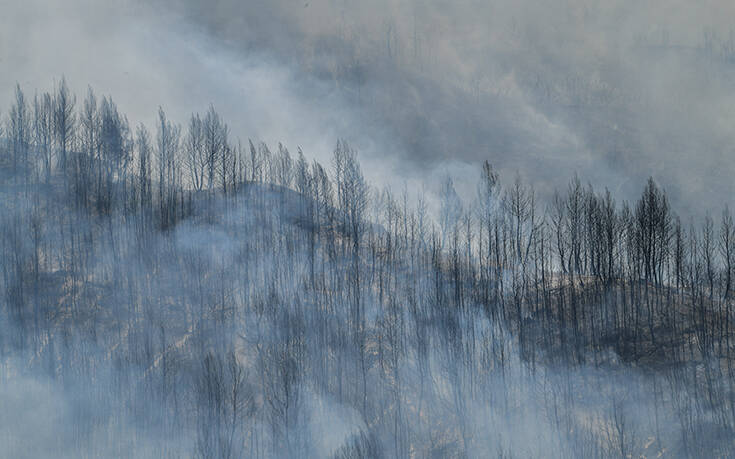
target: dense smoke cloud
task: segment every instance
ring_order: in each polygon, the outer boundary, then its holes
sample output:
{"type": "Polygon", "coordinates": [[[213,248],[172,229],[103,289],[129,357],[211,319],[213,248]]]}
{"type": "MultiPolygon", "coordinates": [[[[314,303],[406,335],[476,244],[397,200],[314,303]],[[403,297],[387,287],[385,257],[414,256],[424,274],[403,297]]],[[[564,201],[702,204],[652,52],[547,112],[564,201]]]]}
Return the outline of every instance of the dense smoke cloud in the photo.
{"type": "Polygon", "coordinates": [[[225,2],[209,13],[192,6],[192,16],[212,33],[249,50],[266,48],[286,60],[295,60],[324,80],[335,79],[335,87],[348,86],[367,114],[394,127],[401,148],[392,153],[408,161],[407,169],[431,170],[445,162],[462,161],[474,164],[488,158],[508,176],[518,170],[544,192],[574,169],[594,183],[602,183],[629,200],[649,174],[656,176],[689,211],[701,211],[693,205],[705,197],[733,191],[728,178],[733,167],[725,159],[733,152],[731,78],[733,54],[732,29],[726,18],[733,7],[723,1],[694,6],[689,3],[613,1],[517,2],[405,2],[388,0],[376,3],[323,1],[305,2],[302,8],[292,2],[269,2],[267,7],[225,2]]]}
{"type": "Polygon", "coordinates": [[[28,88],[49,86],[48,75],[65,74],[76,85],[90,84],[121,99],[121,105],[135,120],[150,120],[159,102],[180,120],[193,108],[214,103],[231,123],[236,135],[301,147],[323,158],[339,137],[350,139],[368,161],[367,173],[397,187],[406,179],[413,187],[428,173],[440,176],[448,169],[460,179],[475,178],[479,162],[489,158],[509,181],[517,170],[543,194],[564,182],[571,171],[609,188],[622,198],[633,199],[649,174],[657,178],[686,212],[701,213],[701,200],[731,193],[732,122],[735,118],[730,80],[735,46],[727,19],[733,7],[727,2],[688,3],[615,1],[513,2],[418,2],[387,0],[370,3],[333,0],[253,2],[171,2],[153,7],[132,1],[111,5],[80,1],[68,3],[28,2],[6,5],[2,33],[2,105],[8,105],[9,89],[16,80],[28,88]]]}

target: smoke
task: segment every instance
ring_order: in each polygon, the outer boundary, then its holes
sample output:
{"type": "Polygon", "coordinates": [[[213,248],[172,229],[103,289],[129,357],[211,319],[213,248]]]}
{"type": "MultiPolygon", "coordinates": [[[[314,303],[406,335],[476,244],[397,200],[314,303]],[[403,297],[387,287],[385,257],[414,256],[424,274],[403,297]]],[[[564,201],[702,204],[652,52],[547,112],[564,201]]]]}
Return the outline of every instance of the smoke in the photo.
{"type": "Polygon", "coordinates": [[[368,4],[343,0],[273,1],[165,2],[153,5],[131,0],[111,4],[79,0],[71,2],[6,2],[0,29],[1,88],[0,107],[8,107],[14,82],[28,89],[50,87],[52,75],[65,75],[79,95],[87,84],[119,99],[121,109],[136,121],[151,122],[160,103],[176,121],[184,122],[192,110],[204,111],[212,102],[230,124],[234,135],[302,147],[309,155],[326,161],[337,138],[346,138],[360,151],[369,180],[398,189],[406,182],[413,190],[451,170],[465,199],[472,193],[480,162],[489,159],[508,181],[518,172],[546,197],[575,171],[593,183],[610,188],[619,198],[633,200],[650,174],[670,192],[673,203],[687,214],[702,214],[702,204],[735,192],[731,181],[734,107],[730,80],[735,54],[731,27],[725,19],[734,7],[722,0],[694,6],[689,3],[614,1],[495,2],[427,2],[384,0],[368,4]]]}
{"type": "MultiPolygon", "coordinates": [[[[256,2],[221,1],[211,10],[191,1],[183,10],[186,19],[245,56],[262,51],[298,70],[304,79],[314,78],[344,97],[357,116],[348,126],[373,119],[389,136],[373,137],[382,149],[357,145],[366,157],[390,157],[394,162],[393,173],[403,178],[426,177],[448,168],[457,170],[457,177],[473,183],[475,176],[462,169],[477,169],[481,160],[490,159],[506,178],[518,172],[544,195],[561,186],[573,170],[597,185],[609,187],[619,198],[633,200],[650,174],[662,183],[684,214],[701,214],[706,204],[732,194],[732,120],[734,116],[730,77],[735,59],[732,27],[726,19],[734,6],[719,0],[695,6],[688,2],[580,1],[491,1],[428,2],[385,0],[370,2],[319,0],[298,3],[288,1],[256,2]]],[[[368,129],[360,125],[341,134],[349,138],[368,129]]]]}
{"type": "MultiPolygon", "coordinates": [[[[236,137],[300,147],[327,165],[336,138],[345,138],[359,150],[366,175],[372,185],[411,189],[437,186],[448,173],[464,199],[473,194],[481,160],[490,159],[506,183],[517,173],[545,198],[575,172],[622,199],[636,199],[644,179],[651,174],[667,188],[675,207],[692,216],[721,205],[732,194],[734,115],[731,75],[735,61],[735,43],[728,22],[734,7],[723,1],[694,6],[682,1],[375,1],[346,0],[163,2],[153,6],[139,1],[0,1],[0,110],[10,106],[15,81],[27,90],[50,87],[64,74],[76,94],[84,94],[87,83],[103,94],[111,94],[133,123],[153,124],[158,105],[183,124],[192,111],[204,111],[213,103],[236,137]]],[[[360,387],[345,389],[347,404],[304,384],[297,388],[300,404],[290,430],[324,458],[367,431],[383,445],[401,437],[446,456],[464,449],[475,455],[503,454],[542,456],[549,451],[580,453],[590,438],[609,438],[612,444],[622,434],[597,434],[626,417],[630,431],[645,432],[647,438],[627,439],[629,445],[603,446],[605,450],[643,450],[649,435],[664,444],[678,445],[678,433],[656,432],[660,405],[641,402],[650,399],[656,384],[632,370],[611,390],[610,371],[541,368],[533,377],[523,365],[511,338],[477,313],[460,328],[474,331],[467,347],[503,357],[505,368],[466,368],[443,349],[431,351],[425,365],[413,348],[388,376],[374,368],[369,377],[371,405],[384,410],[383,425],[368,426],[358,409],[360,387]],[[557,432],[574,427],[569,444],[559,445],[557,432]],[[412,425],[414,430],[400,435],[389,431],[392,425],[412,425]]],[[[223,338],[214,319],[200,332],[169,320],[175,304],[188,323],[207,305],[214,318],[223,304],[284,308],[284,315],[305,299],[298,297],[299,283],[308,271],[305,253],[292,254],[275,233],[283,228],[299,233],[278,217],[265,230],[251,208],[233,206],[220,228],[189,221],[143,249],[134,228],[110,223],[109,240],[102,236],[89,245],[86,300],[96,312],[95,281],[114,291],[99,302],[124,306],[106,337],[110,355],[136,356],[158,363],[223,338]],[[124,269],[127,289],[111,289],[118,269],[124,269]],[[138,259],[138,253],[154,259],[155,271],[138,259]],[[274,252],[252,253],[254,241],[274,252]],[[125,324],[129,317],[146,317],[140,323],[125,324]],[[280,291],[270,292],[278,278],[280,291]]],[[[170,401],[140,395],[136,386],[125,398],[107,394],[130,375],[146,377],[160,370],[133,366],[123,374],[111,366],[78,372],[98,375],[87,382],[65,376],[66,384],[33,372],[25,375],[21,361],[33,360],[30,355],[4,361],[0,405],[0,453],[11,458],[79,455],[67,445],[91,445],[90,456],[116,456],[128,438],[136,438],[137,456],[156,456],[181,444],[180,427],[175,439],[139,427],[155,425],[155,411],[171,410],[170,401]],[[130,410],[145,404],[143,423],[130,410]]],[[[253,335],[263,333],[261,364],[241,349],[245,366],[253,374],[261,370],[263,391],[283,378],[266,364],[278,357],[280,315],[273,313],[266,324],[253,311],[236,319],[247,335],[233,340],[247,350],[253,335]]],[[[64,259],[65,244],[50,235],[74,218],[78,235],[108,234],[94,224],[72,215],[48,221],[47,246],[59,246],[57,259],[64,259]]],[[[186,361],[172,381],[161,375],[163,391],[191,377],[200,362],[186,361]]],[[[42,346],[55,369],[63,348],[62,337],[47,337],[57,350],[42,346]]],[[[374,303],[368,316],[376,335],[386,326],[374,303]]],[[[324,355],[316,340],[307,340],[306,362],[324,355]]],[[[267,444],[269,427],[247,426],[254,437],[267,444]]],[[[330,336],[334,358],[355,358],[330,336]]],[[[96,347],[83,339],[70,347],[80,354],[96,347]]],[[[270,413],[260,398],[258,422],[266,422],[270,413]]],[[[671,426],[677,413],[671,409],[660,415],[671,426]]],[[[683,396],[673,389],[662,405],[683,396]]],[[[276,209],[280,195],[261,208],[276,209]]],[[[30,240],[19,251],[30,254],[30,240]]]]}
{"type": "Polygon", "coordinates": [[[375,179],[388,175],[391,166],[382,152],[394,150],[382,127],[361,121],[359,114],[345,103],[344,99],[318,80],[279,60],[266,49],[253,51],[243,56],[180,17],[175,11],[158,9],[129,2],[111,4],[79,0],[70,4],[40,1],[3,5],[3,10],[9,12],[0,21],[0,56],[5,70],[0,75],[0,110],[10,106],[16,81],[28,92],[41,88],[51,88],[61,75],[65,76],[73,92],[79,95],[86,94],[86,84],[99,93],[113,95],[121,110],[129,116],[134,126],[139,122],[153,126],[159,104],[173,119],[184,125],[192,111],[204,112],[212,103],[230,126],[234,136],[246,143],[248,138],[265,141],[271,145],[281,142],[293,150],[300,145],[306,153],[328,165],[336,139],[346,137],[358,140],[375,179]]]}

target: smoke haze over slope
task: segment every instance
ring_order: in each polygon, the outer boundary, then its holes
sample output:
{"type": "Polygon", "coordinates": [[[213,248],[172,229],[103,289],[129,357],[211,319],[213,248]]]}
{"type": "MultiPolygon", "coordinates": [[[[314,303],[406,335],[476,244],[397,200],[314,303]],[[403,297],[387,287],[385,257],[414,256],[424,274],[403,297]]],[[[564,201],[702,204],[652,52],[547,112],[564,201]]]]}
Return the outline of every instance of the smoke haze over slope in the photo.
{"type": "Polygon", "coordinates": [[[735,448],[735,224],[727,207],[735,190],[735,29],[730,24],[735,7],[724,1],[536,0],[220,0],[115,0],[0,0],[0,457],[324,457],[344,459],[394,457],[732,457],[735,448]]]}
{"type": "MultiPolygon", "coordinates": [[[[544,195],[574,171],[589,181],[609,187],[620,198],[633,199],[648,175],[656,177],[685,212],[702,213],[699,203],[708,198],[732,194],[733,149],[735,42],[729,22],[734,6],[724,1],[703,2],[565,1],[543,2],[412,1],[382,0],[373,3],[341,0],[270,1],[164,2],[154,7],[130,0],[110,4],[80,0],[69,2],[3,2],[4,19],[0,19],[0,48],[3,61],[0,82],[6,92],[16,80],[25,88],[50,87],[49,75],[65,75],[81,95],[87,83],[120,99],[122,108],[136,121],[152,120],[159,103],[180,121],[195,107],[205,108],[211,101],[229,121],[235,135],[300,146],[312,155],[325,158],[337,137],[347,138],[360,150],[369,177],[398,186],[405,180],[415,186],[428,174],[475,178],[479,163],[488,158],[508,180],[518,171],[544,195]]],[[[0,106],[8,107],[10,92],[0,97],[0,106]]]]}

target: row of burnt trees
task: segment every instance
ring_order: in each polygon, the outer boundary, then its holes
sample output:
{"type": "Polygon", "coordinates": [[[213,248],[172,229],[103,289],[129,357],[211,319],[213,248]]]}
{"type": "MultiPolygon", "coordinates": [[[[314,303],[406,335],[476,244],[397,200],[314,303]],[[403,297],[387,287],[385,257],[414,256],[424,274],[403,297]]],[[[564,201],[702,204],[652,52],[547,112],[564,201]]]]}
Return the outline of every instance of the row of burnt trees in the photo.
{"type": "MultiPolygon", "coordinates": [[[[63,79],[52,93],[37,94],[30,103],[18,86],[4,126],[13,176],[48,183],[56,170],[75,195],[78,205],[104,214],[119,206],[126,213],[141,213],[167,229],[190,211],[191,193],[218,190],[226,195],[247,182],[264,182],[290,188],[308,197],[310,216],[329,217],[352,242],[353,274],[360,285],[359,255],[369,229],[367,220],[387,218],[387,247],[380,252],[408,246],[430,248],[442,254],[440,266],[451,265],[454,302],[461,306],[469,296],[479,296],[489,312],[510,303],[519,328],[529,318],[537,320],[539,307],[561,325],[560,334],[575,334],[589,313],[579,304],[580,294],[591,288],[620,293],[632,288],[623,306],[632,308],[627,312],[614,310],[614,325],[627,329],[631,316],[637,343],[641,320],[648,326],[647,339],[654,343],[661,320],[678,330],[677,318],[685,300],[690,301],[688,327],[695,331],[702,353],[714,347],[729,353],[730,311],[735,240],[731,214],[725,209],[717,228],[708,216],[700,229],[684,226],[672,210],[664,192],[650,179],[637,203],[618,205],[608,190],[601,194],[574,177],[565,192],[556,194],[549,206],[538,206],[533,190],[517,179],[503,190],[497,174],[487,162],[483,167],[476,199],[463,205],[449,178],[440,185],[438,227],[429,228],[424,199],[419,197],[419,209],[409,210],[406,195],[402,207],[391,201],[391,192],[370,193],[354,153],[347,144],[337,143],[330,174],[319,163],[309,165],[300,149],[295,160],[281,143],[274,154],[264,143],[232,143],[229,128],[212,106],[204,116],[193,114],[184,129],[168,120],[163,110],[159,110],[155,139],[142,124],[133,129],[109,96],[99,101],[90,88],[80,107],[63,79]],[[662,293],[651,288],[670,290],[663,305],[662,293]],[[716,310],[720,320],[711,320],[708,310],[716,310]],[[389,208],[388,215],[377,215],[389,208]]],[[[314,229],[325,222],[313,221],[314,229]]]]}
{"type": "MultiPolygon", "coordinates": [[[[51,190],[18,219],[3,219],[3,284],[8,302],[36,340],[33,354],[46,355],[51,374],[64,365],[81,365],[57,358],[52,334],[42,338],[43,319],[76,321],[60,335],[74,336],[82,326],[120,362],[134,362],[127,371],[166,404],[165,425],[188,422],[179,417],[190,403],[198,455],[219,457],[296,455],[307,442],[296,427],[305,420],[304,385],[352,408],[374,432],[356,438],[354,449],[374,450],[376,434],[388,455],[403,456],[434,441],[433,425],[441,425],[466,454],[483,440],[466,413],[483,402],[507,415],[520,403],[513,359],[515,342],[506,342],[506,325],[520,345],[523,359],[533,367],[547,359],[603,363],[612,347],[622,359],[644,361],[645,356],[683,365],[714,355],[730,357],[732,257],[735,249],[735,229],[727,209],[717,225],[708,217],[702,225],[683,225],[671,209],[665,193],[650,179],[637,203],[618,205],[608,191],[601,193],[575,179],[545,207],[519,178],[504,187],[497,172],[485,162],[475,200],[462,201],[449,178],[440,185],[437,218],[430,217],[426,198],[405,191],[397,198],[389,188],[378,192],[368,187],[355,152],[344,141],[337,144],[330,164],[308,163],[300,150],[295,161],[282,144],[272,153],[265,144],[232,144],[227,126],[213,110],[192,117],[184,130],[160,112],[154,137],[143,125],[133,129],[108,97],[99,102],[90,90],[79,111],[63,81],[54,93],[37,98],[48,102],[48,109],[29,109],[20,89],[5,122],[3,163],[13,169],[12,184],[64,184],[51,190]],[[159,231],[199,208],[211,209],[227,201],[221,220],[242,219],[225,251],[214,237],[201,236],[201,246],[159,231]],[[71,221],[66,209],[49,210],[59,188],[76,200],[77,211],[89,218],[71,221]],[[166,244],[139,245],[140,234],[122,226],[96,224],[120,218],[142,223],[136,228],[152,239],[161,235],[166,244]],[[430,396],[435,377],[449,382],[450,398],[439,403],[430,396]],[[43,299],[53,274],[60,276],[65,295],[43,299]],[[132,261],[143,246],[147,257],[141,268],[132,261]],[[52,120],[48,131],[36,127],[36,118],[52,120]]],[[[727,357],[710,370],[680,377],[705,392],[678,400],[713,410],[719,423],[731,432],[733,421],[732,388],[711,383],[731,370],[727,357]]],[[[624,457],[633,447],[616,397],[608,440],[624,457]]],[[[574,395],[571,384],[555,386],[566,410],[574,395]]],[[[559,432],[577,431],[571,413],[566,423],[556,420],[559,432]]],[[[38,196],[40,187],[23,187],[29,196],[38,196]]],[[[695,437],[692,423],[682,425],[695,437]]]]}
{"type": "MultiPolygon", "coordinates": [[[[664,342],[678,342],[681,350],[690,346],[702,355],[716,350],[722,355],[730,356],[733,256],[735,248],[732,215],[726,207],[716,225],[708,214],[701,225],[684,225],[671,208],[665,192],[649,178],[637,203],[617,205],[610,191],[598,192],[575,176],[564,193],[556,193],[549,206],[538,206],[532,188],[525,186],[517,179],[503,191],[499,184],[499,177],[489,164],[485,162],[477,199],[462,208],[449,179],[442,186],[439,235],[431,239],[436,245],[433,250],[445,254],[444,263],[457,287],[454,302],[461,307],[467,295],[472,295],[488,308],[488,312],[499,311],[513,316],[522,337],[525,323],[537,323],[553,319],[559,326],[559,339],[570,338],[577,342],[582,334],[599,345],[604,340],[618,341],[636,354],[642,341],[656,347],[659,332],[664,342]]],[[[404,227],[393,238],[406,234],[406,219],[415,220],[418,212],[411,212],[397,224],[404,227]]]]}
{"type": "Polygon", "coordinates": [[[52,93],[36,94],[30,103],[20,87],[16,85],[15,96],[4,125],[4,134],[8,144],[9,156],[3,159],[9,162],[13,176],[24,183],[31,181],[49,182],[57,171],[74,192],[79,206],[92,208],[101,213],[108,213],[117,205],[126,211],[152,213],[154,209],[160,227],[170,227],[184,214],[189,193],[216,190],[228,194],[246,181],[274,183],[283,186],[304,189],[304,169],[308,166],[300,150],[296,161],[280,143],[275,154],[263,142],[255,146],[251,140],[247,147],[230,139],[229,128],[211,105],[205,115],[193,114],[185,129],[169,120],[160,108],[154,137],[145,125],[132,126],[109,96],[98,99],[91,87],[79,105],[63,78],[52,93]]]}

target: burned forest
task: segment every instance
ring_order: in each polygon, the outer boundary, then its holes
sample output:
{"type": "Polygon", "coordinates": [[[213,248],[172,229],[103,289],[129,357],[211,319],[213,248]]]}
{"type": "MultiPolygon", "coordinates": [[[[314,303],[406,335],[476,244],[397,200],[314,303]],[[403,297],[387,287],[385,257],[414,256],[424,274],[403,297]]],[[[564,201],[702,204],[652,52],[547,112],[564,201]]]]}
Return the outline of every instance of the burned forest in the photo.
{"type": "Polygon", "coordinates": [[[718,458],[735,457],[735,236],[732,73],[735,68],[731,6],[715,0],[696,13],[679,1],[680,12],[659,13],[665,2],[596,1],[508,2],[377,0],[372,7],[351,0],[182,2],[127,0],[115,3],[0,0],[0,458],[718,458]]]}

